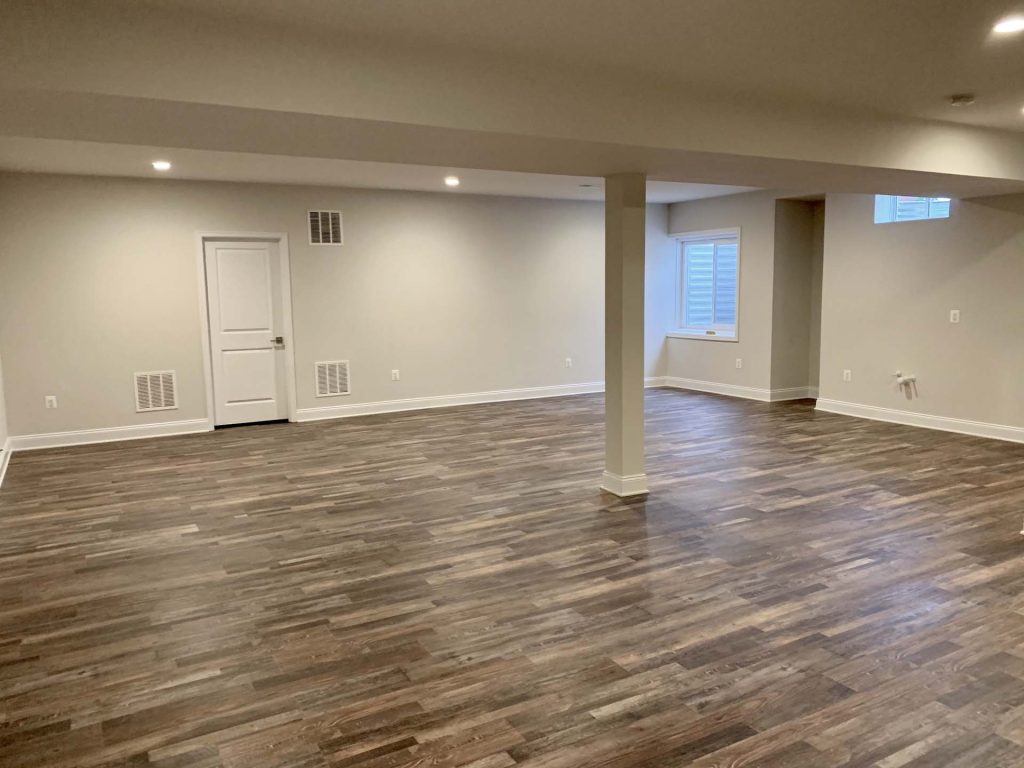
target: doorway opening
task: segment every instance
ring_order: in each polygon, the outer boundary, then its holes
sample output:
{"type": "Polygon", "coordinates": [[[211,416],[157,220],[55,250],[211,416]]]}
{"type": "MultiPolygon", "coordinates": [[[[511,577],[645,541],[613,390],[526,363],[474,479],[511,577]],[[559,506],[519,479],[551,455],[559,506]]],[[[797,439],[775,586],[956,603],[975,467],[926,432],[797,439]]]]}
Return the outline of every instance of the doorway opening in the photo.
{"type": "Polygon", "coordinates": [[[218,427],[295,419],[296,406],[289,253],[286,234],[205,234],[200,236],[199,263],[204,359],[208,417],[213,427],[218,427]]]}

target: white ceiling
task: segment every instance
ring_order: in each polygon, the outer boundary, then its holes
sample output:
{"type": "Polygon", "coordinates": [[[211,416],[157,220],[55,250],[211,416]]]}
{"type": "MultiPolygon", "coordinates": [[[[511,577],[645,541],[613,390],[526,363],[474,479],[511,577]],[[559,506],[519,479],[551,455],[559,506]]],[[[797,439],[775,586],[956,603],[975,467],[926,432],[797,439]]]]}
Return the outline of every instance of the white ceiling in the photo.
{"type": "Polygon", "coordinates": [[[146,5],[183,11],[197,24],[204,18],[263,23],[289,35],[305,33],[343,45],[374,40],[382,49],[478,52],[515,61],[598,72],[631,72],[648,79],[734,97],[785,103],[812,103],[1024,131],[1024,35],[1002,38],[992,34],[993,23],[1011,13],[1024,13],[1024,0],[506,0],[287,0],[145,0],[146,5]],[[964,91],[978,93],[976,106],[960,109],[949,107],[947,96],[964,91]]]}
{"type": "MultiPolygon", "coordinates": [[[[0,136],[0,170],[46,173],[314,185],[444,192],[578,200],[603,200],[602,178],[438,167],[431,166],[186,149],[175,149],[103,143],[0,136]],[[157,173],[150,165],[156,159],[167,159],[174,166],[169,173],[157,173]],[[448,189],[442,181],[447,174],[458,175],[462,184],[455,190],[448,189]]],[[[648,185],[648,202],[657,203],[679,202],[751,191],[753,187],[650,181],[648,185]]]]}

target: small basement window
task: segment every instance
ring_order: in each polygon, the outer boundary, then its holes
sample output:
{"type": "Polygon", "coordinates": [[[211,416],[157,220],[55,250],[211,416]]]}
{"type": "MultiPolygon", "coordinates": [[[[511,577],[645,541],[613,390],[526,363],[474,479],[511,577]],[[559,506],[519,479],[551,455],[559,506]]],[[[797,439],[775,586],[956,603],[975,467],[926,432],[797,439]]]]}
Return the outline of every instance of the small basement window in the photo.
{"type": "Polygon", "coordinates": [[[924,197],[889,195],[875,195],[874,223],[878,224],[933,219],[942,219],[950,217],[951,199],[947,197],[924,197]]]}
{"type": "Polygon", "coordinates": [[[676,331],[670,335],[680,337],[735,341],[737,337],[739,290],[739,243],[738,232],[732,231],[699,236],[683,236],[680,249],[679,290],[679,313],[676,331]]]}

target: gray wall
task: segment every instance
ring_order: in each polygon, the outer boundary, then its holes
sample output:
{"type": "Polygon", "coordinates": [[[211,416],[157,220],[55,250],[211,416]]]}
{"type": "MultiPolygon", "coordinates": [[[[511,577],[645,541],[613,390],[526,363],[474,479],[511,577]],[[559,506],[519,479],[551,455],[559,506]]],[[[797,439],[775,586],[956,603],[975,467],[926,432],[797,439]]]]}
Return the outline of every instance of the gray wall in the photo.
{"type": "MultiPolygon", "coordinates": [[[[287,232],[290,238],[298,408],[603,380],[603,209],[601,203],[307,187],[13,174],[0,176],[0,352],[5,360],[9,431],[17,435],[205,418],[196,231],[287,232]],[[132,372],[165,369],[178,371],[181,408],[176,411],[134,414],[132,372]],[[340,358],[352,361],[353,395],[343,398],[314,398],[313,362],[340,358]],[[309,247],[305,227],[306,210],[318,207],[344,211],[345,247],[309,247]],[[45,410],[45,394],[58,395],[60,408],[45,410]],[[401,382],[389,380],[393,367],[402,370],[401,382]]],[[[666,206],[649,207],[647,375],[664,375],[664,333],[670,320],[660,315],[673,300],[675,244],[666,237],[666,206]]]]}
{"type": "Polygon", "coordinates": [[[4,393],[4,380],[3,373],[2,358],[0,358],[0,452],[4,449],[5,444],[8,437],[8,433],[4,393]]]}
{"type": "Polygon", "coordinates": [[[771,389],[779,389],[807,387],[809,383],[809,368],[811,339],[814,247],[814,210],[810,203],[792,200],[777,200],[775,204],[774,265],[772,291],[771,389]]]}
{"type": "Polygon", "coordinates": [[[950,219],[873,225],[873,198],[868,195],[829,195],[826,204],[825,243],[821,328],[820,397],[829,399],[939,416],[1014,426],[1024,426],[1024,195],[956,201],[950,219]],[[910,400],[894,385],[895,370],[918,375],[918,396],[910,400]],[[961,309],[961,324],[949,324],[949,310],[961,309]],[[852,370],[852,382],[842,382],[842,369],[852,370]]]}
{"type": "Polygon", "coordinates": [[[667,375],[678,378],[766,390],[808,387],[810,379],[809,366],[813,354],[811,330],[814,294],[814,204],[784,198],[788,192],[762,191],[670,205],[669,231],[674,235],[734,228],[740,228],[740,284],[739,341],[670,338],[667,375]],[[742,368],[736,369],[736,358],[742,359],[742,368]]]}
{"type": "Polygon", "coordinates": [[[772,296],[774,246],[775,192],[754,192],[670,205],[669,232],[676,234],[740,227],[740,297],[738,341],[672,338],[668,340],[668,375],[695,380],[767,389],[771,384],[772,296]],[[735,369],[735,358],[743,358],[743,369],[735,369]]]}
{"type": "Polygon", "coordinates": [[[811,278],[810,335],[809,340],[808,385],[816,396],[819,383],[821,327],[822,276],[824,256],[825,200],[812,202],[813,218],[811,278]]]}

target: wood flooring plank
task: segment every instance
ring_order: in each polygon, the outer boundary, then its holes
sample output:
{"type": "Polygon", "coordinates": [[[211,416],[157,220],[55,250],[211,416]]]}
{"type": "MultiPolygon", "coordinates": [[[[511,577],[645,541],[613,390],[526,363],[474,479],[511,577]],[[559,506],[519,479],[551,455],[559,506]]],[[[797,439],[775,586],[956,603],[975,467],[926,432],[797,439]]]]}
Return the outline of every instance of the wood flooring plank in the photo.
{"type": "Polygon", "coordinates": [[[604,452],[601,395],[460,407],[306,424],[261,425],[206,434],[14,454],[0,498],[0,768],[329,768],[514,768],[770,768],[941,768],[1024,766],[1024,556],[1024,446],[817,413],[809,401],[767,404],[697,393],[653,389],[647,393],[648,499],[620,500],[597,490],[604,452]]]}

